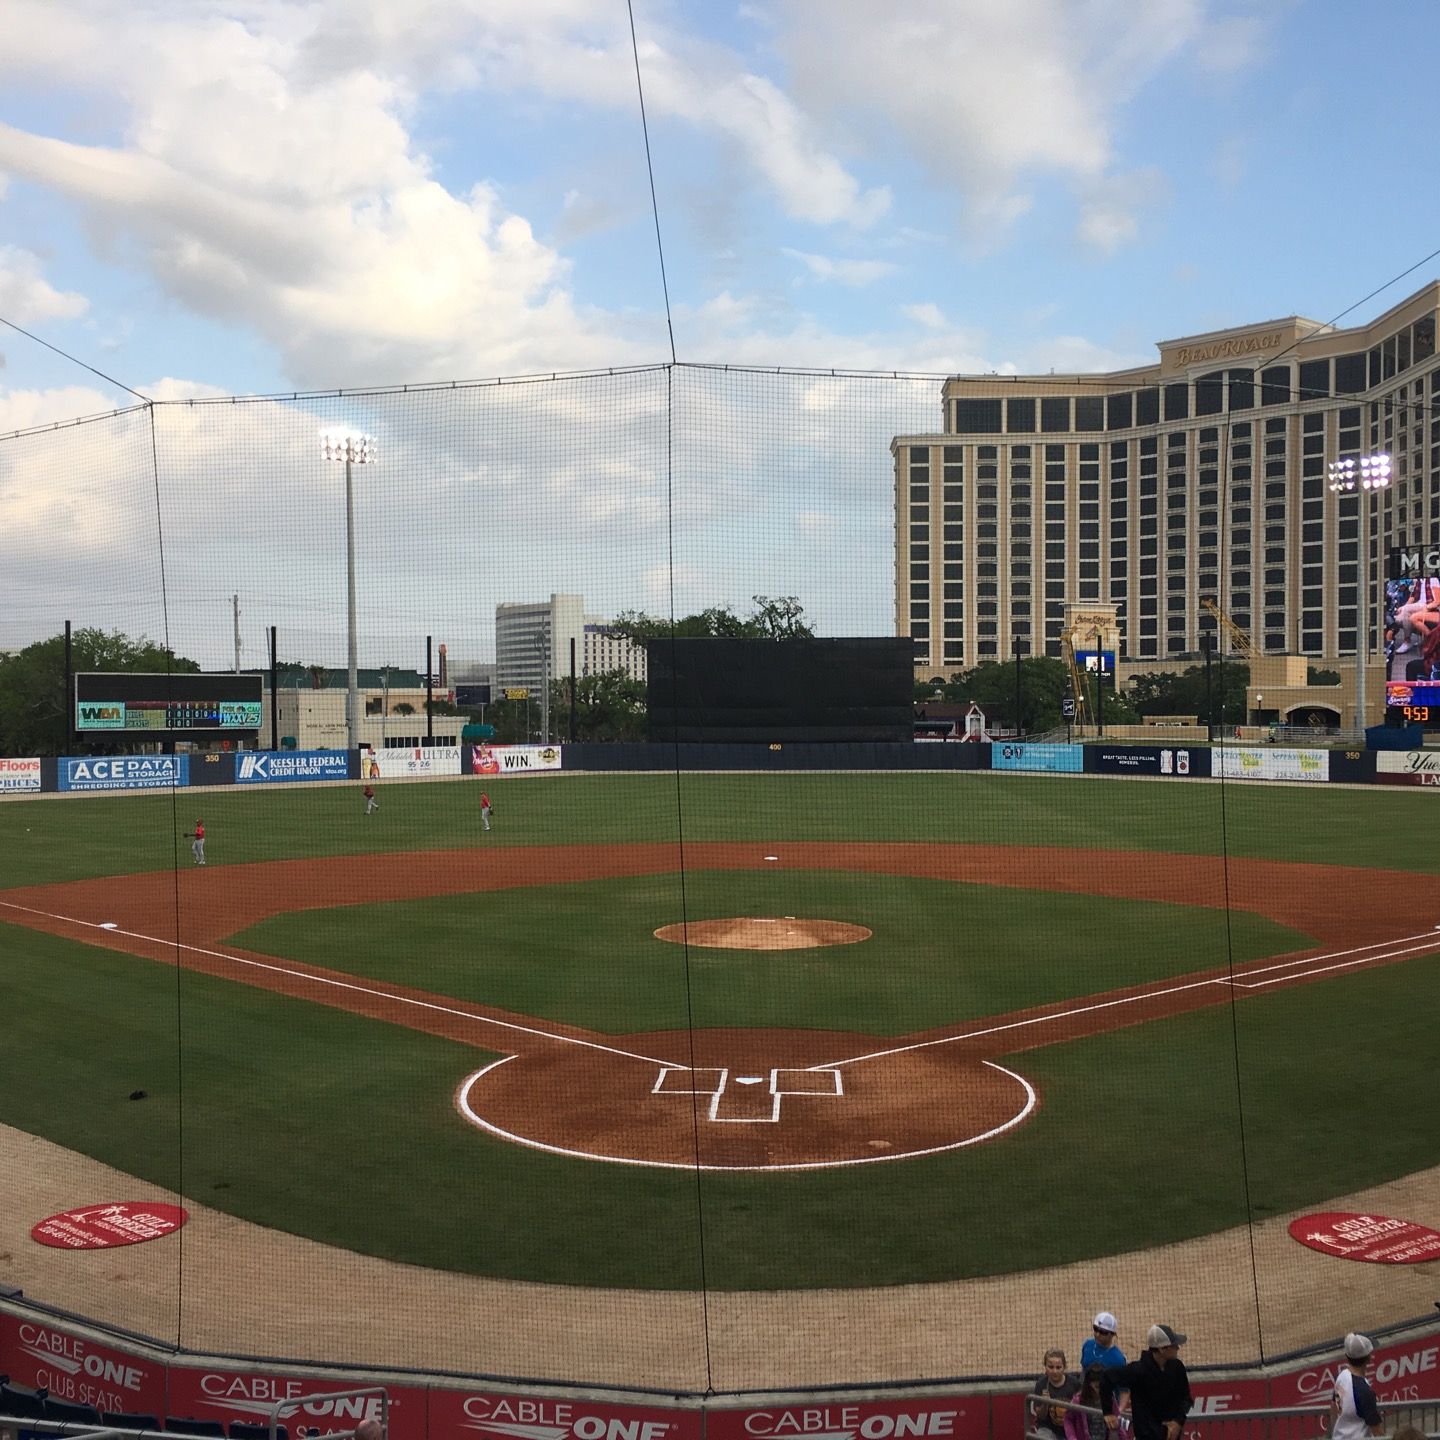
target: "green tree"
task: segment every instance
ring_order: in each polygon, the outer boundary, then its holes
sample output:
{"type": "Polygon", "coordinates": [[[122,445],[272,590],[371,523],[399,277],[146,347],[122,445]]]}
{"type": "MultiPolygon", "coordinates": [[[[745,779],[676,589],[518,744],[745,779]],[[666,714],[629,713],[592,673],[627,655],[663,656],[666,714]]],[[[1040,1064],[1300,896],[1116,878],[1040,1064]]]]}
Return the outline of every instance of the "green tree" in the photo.
{"type": "MultiPolygon", "coordinates": [[[[984,710],[1015,718],[1022,733],[1036,733],[1055,728],[1062,724],[1060,701],[1068,686],[1068,675],[1063,661],[1048,657],[1027,657],[1020,660],[1020,715],[1016,717],[1016,668],[1014,662],[987,662],[953,677],[945,687],[945,697],[948,703],[964,704],[974,700],[984,710]]],[[[1106,700],[1108,721],[1111,697],[1107,694],[1106,700]]]]}
{"type": "MultiPolygon", "coordinates": [[[[0,659],[0,753],[12,755],[56,755],[67,749],[67,718],[71,699],[65,693],[64,633],[60,633],[0,659]]],[[[142,673],[199,672],[200,665],[144,638],[136,640],[120,632],[81,627],[72,633],[73,672],[138,672],[142,673]]]]}
{"type": "MultiPolygon", "coordinates": [[[[575,740],[580,741],[632,741],[646,739],[646,685],[621,670],[615,670],[582,676],[576,680],[575,707],[575,740]]],[[[552,716],[562,716],[568,727],[568,681],[556,687],[560,692],[552,701],[552,716]]]]}
{"type": "Polygon", "coordinates": [[[622,611],[612,623],[612,630],[639,646],[660,638],[727,638],[780,640],[813,637],[813,629],[804,621],[803,605],[794,596],[772,597],[754,595],[752,599],[753,609],[749,617],[741,617],[727,606],[713,606],[694,614],[674,620],[651,616],[641,611],[622,611]]]}
{"type": "Polygon", "coordinates": [[[1245,719],[1245,692],[1249,682],[1249,664],[1228,660],[1214,660],[1211,666],[1210,690],[1207,704],[1206,669],[1203,664],[1190,666],[1182,672],[1149,672],[1134,677],[1130,689],[1131,698],[1141,715],[1196,715],[1202,723],[1243,723],[1245,719]]]}

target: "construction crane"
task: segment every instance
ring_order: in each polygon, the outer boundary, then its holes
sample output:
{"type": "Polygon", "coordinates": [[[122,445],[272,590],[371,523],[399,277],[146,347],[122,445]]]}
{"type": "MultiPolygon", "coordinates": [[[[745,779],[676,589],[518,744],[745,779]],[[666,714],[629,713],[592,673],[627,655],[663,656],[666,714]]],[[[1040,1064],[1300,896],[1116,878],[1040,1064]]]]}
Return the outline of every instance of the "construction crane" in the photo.
{"type": "Polygon", "coordinates": [[[1071,636],[1066,635],[1063,650],[1069,677],[1071,693],[1074,698],[1075,709],[1074,724],[1078,726],[1090,723],[1090,701],[1084,673],[1077,662],[1071,636]]]}
{"type": "Polygon", "coordinates": [[[1247,661],[1258,659],[1260,654],[1248,633],[1234,621],[1220,605],[1214,596],[1202,596],[1200,602],[1202,608],[1214,617],[1221,628],[1229,637],[1235,651],[1247,661]]]}

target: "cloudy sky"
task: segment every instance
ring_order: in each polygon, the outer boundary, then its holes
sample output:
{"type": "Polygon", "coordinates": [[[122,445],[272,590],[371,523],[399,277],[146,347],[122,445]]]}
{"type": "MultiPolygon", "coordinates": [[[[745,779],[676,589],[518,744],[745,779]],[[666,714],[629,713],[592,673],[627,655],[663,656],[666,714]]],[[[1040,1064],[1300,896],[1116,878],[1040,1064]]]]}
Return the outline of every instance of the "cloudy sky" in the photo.
{"type": "MultiPolygon", "coordinates": [[[[1362,7],[1331,0],[750,0],[682,5],[633,0],[677,357],[681,362],[920,373],[1097,369],[1150,361],[1160,339],[1293,313],[1327,321],[1440,245],[1440,206],[1427,168],[1439,20],[1430,0],[1362,7]]],[[[0,314],[154,399],[373,387],[657,365],[671,358],[625,0],[8,0],[0,10],[0,314]]],[[[166,632],[209,664],[227,660],[230,621],[216,597],[241,593],[247,661],[270,622],[289,629],[291,650],[333,654],[342,614],[343,512],[311,445],[317,423],[365,425],[383,444],[359,523],[368,660],[434,630],[466,658],[485,658],[494,602],[580,588],[596,610],[747,603],[750,593],[798,593],[826,629],[886,634],[893,624],[888,436],[937,423],[933,390],[910,382],[713,380],[660,370],[611,382],[456,393],[446,400],[291,403],[161,412],[82,435],[0,444],[0,525],[30,559],[0,576],[0,646],[53,632],[55,615],[166,632]],[[172,539],[161,586],[156,539],[172,539]]],[[[135,398],[0,327],[0,433],[110,410],[135,398]]],[[[1434,261],[1349,316],[1362,322],[1440,272],[1434,261]]]]}

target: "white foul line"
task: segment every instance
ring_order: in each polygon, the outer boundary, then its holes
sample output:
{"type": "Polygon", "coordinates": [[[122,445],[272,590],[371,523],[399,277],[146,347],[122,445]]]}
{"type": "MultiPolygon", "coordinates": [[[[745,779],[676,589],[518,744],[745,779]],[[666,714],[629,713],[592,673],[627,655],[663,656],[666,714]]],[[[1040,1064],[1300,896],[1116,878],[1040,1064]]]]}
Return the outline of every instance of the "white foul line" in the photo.
{"type": "Polygon", "coordinates": [[[618,1048],[482,1015],[433,1002],[419,1000],[382,989],[334,979],[310,972],[173,940],[150,936],[117,928],[112,924],[100,924],[0,900],[0,906],[87,928],[100,928],[108,935],[116,935],[177,949],[361,994],[383,998],[393,1002],[532,1035],[549,1041],[589,1048],[655,1065],[668,1065],[672,1063],[618,1048]]]}
{"type": "Polygon", "coordinates": [[[1114,1007],[1142,1002],[1210,985],[1256,988],[1260,985],[1271,984],[1402,956],[1436,951],[1440,946],[1433,932],[1310,956],[1244,972],[1248,974],[1263,974],[1270,970],[1284,970],[1366,950],[1378,950],[1384,952],[1339,964],[1282,975],[1251,985],[1222,976],[1080,1006],[936,1039],[864,1054],[809,1067],[813,1070],[831,1068],[974,1039],[1009,1030],[1044,1024],[1114,1007]],[[1422,940],[1428,942],[1419,946],[1409,943],[1422,940]]]}

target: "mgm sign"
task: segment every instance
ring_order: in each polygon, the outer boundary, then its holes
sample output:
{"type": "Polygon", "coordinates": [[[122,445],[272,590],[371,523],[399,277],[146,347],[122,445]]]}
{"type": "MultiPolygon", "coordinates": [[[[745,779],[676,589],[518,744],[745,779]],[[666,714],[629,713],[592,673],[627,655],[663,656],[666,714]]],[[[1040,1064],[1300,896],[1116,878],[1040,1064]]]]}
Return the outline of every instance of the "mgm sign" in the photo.
{"type": "Polygon", "coordinates": [[[1398,580],[1440,576],[1440,545],[1426,547],[1392,548],[1389,574],[1391,579],[1398,580]]]}

